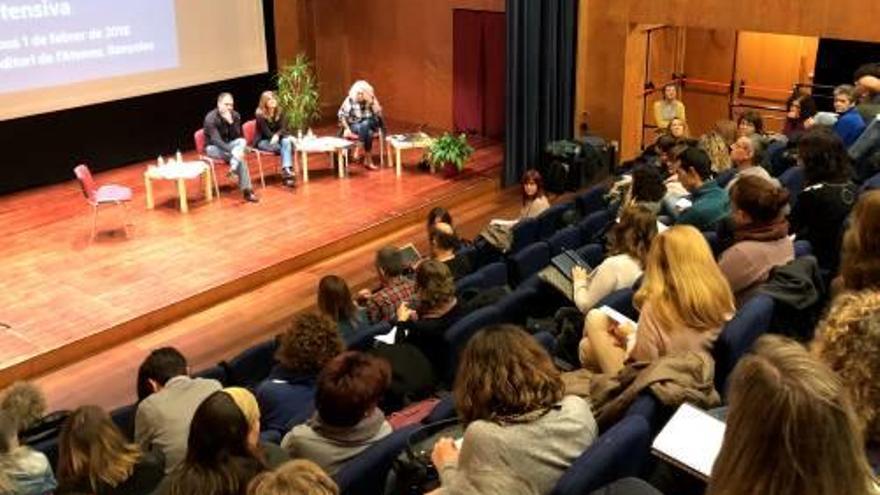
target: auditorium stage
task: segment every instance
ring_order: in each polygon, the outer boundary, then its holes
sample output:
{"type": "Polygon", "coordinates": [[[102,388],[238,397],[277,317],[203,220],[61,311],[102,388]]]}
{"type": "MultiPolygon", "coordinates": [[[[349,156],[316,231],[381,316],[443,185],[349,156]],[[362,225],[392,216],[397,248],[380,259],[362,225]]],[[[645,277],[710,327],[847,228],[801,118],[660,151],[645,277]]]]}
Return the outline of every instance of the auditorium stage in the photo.
{"type": "MultiPolygon", "coordinates": [[[[122,207],[103,206],[98,217],[98,236],[90,241],[92,215],[76,181],[0,197],[0,233],[5,241],[0,248],[4,280],[0,301],[0,386],[70,364],[110,347],[146,334],[155,328],[261,286],[276,279],[421,220],[429,209],[439,203],[447,206],[497,190],[504,148],[500,143],[476,137],[470,140],[476,150],[464,174],[451,178],[416,169],[419,151],[405,152],[403,176],[398,179],[390,166],[374,173],[352,164],[350,177],[338,180],[324,155],[310,156],[310,182],[292,190],[282,187],[277,176],[267,176],[267,189],[257,188],[260,204],[245,203],[230,184],[222,188],[220,198],[207,203],[197,181],[189,185],[190,212],[180,213],[173,183],[154,184],[155,210],[145,209],[143,172],[148,164],[135,164],[96,175],[97,183],[120,183],[134,190],[130,211],[129,238],[122,229],[122,207]]],[[[268,175],[275,167],[263,162],[268,175]]]]}

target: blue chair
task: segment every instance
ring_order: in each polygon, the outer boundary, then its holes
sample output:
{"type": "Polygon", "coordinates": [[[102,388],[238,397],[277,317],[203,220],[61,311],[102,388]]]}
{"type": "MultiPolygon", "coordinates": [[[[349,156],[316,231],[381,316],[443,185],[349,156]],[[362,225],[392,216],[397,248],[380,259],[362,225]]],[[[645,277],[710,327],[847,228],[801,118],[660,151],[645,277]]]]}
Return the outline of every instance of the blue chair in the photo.
{"type": "Polygon", "coordinates": [[[479,256],[478,257],[477,248],[472,245],[468,245],[458,249],[455,254],[464,258],[468,258],[470,262],[473,269],[480,268],[477,264],[479,256]]]}
{"type": "Polygon", "coordinates": [[[535,218],[524,218],[516,223],[512,230],[512,240],[510,249],[508,254],[515,254],[527,246],[539,240],[540,224],[535,218]]]}
{"type": "Polygon", "coordinates": [[[550,495],[584,495],[620,478],[639,475],[649,455],[651,429],[647,421],[638,414],[626,417],[596,439],[592,445],[572,464],[559,480],[550,495]]]}
{"type": "Polygon", "coordinates": [[[482,267],[479,272],[483,280],[483,288],[499,287],[508,285],[508,270],[507,265],[503,262],[499,261],[488,264],[482,267]]]}
{"type": "Polygon", "coordinates": [[[812,247],[810,242],[806,240],[798,240],[793,243],[794,245],[794,252],[796,258],[804,256],[812,255],[812,247]]]}
{"type": "Polygon", "coordinates": [[[483,276],[478,270],[455,281],[455,291],[459,294],[468,289],[482,289],[484,286],[483,276]]]}
{"type": "Polygon", "coordinates": [[[452,383],[457,367],[459,355],[473,335],[483,328],[501,321],[501,314],[498,308],[494,305],[490,305],[476,310],[460,319],[449,328],[444,335],[444,339],[448,346],[449,352],[449,364],[447,372],[448,383],[452,383]]]}
{"type": "Polygon", "coordinates": [[[538,343],[552,356],[554,355],[556,350],[557,344],[557,340],[550,332],[544,331],[536,333],[533,336],[538,343]]]}
{"type": "Polygon", "coordinates": [[[597,308],[604,306],[608,306],[626,316],[634,321],[638,321],[639,315],[639,311],[633,306],[633,298],[635,293],[634,289],[626,288],[613,292],[600,300],[595,306],[597,308]]]}
{"type": "Polygon", "coordinates": [[[714,345],[712,353],[715,360],[715,387],[724,398],[726,394],[726,385],[728,377],[738,361],[744,354],[748,352],[756,340],[769,329],[773,315],[774,307],[774,302],[771,297],[763,294],[758,294],[749,300],[737,313],[733,319],[726,324],[714,345]]]}
{"type": "Polygon", "coordinates": [[[733,178],[738,174],[735,168],[730,168],[723,171],[716,176],[716,182],[719,187],[724,188],[728,185],[733,178]]]}
{"type": "Polygon", "coordinates": [[[229,383],[229,379],[226,366],[218,364],[200,371],[194,374],[194,377],[217,380],[218,381],[225,386],[229,383]]]}
{"type": "Polygon", "coordinates": [[[713,254],[713,256],[717,258],[720,254],[721,247],[721,243],[717,233],[713,231],[704,231],[702,233],[713,254]]]}
{"type": "Polygon", "coordinates": [[[592,243],[594,244],[588,244],[577,249],[576,251],[579,256],[593,268],[595,268],[599,266],[605,258],[604,247],[600,244],[592,243]]]}
{"type": "Polygon", "coordinates": [[[562,203],[560,204],[553,205],[543,212],[536,218],[540,224],[539,231],[539,239],[548,239],[560,228],[562,216],[575,205],[571,203],[562,203]]]}
{"type": "Polygon", "coordinates": [[[793,166],[784,171],[778,178],[782,186],[784,187],[789,191],[790,197],[789,201],[791,205],[794,205],[797,197],[803,189],[804,185],[804,174],[803,167],[799,166],[793,166]]]}
{"type": "Polygon", "coordinates": [[[584,193],[575,197],[575,204],[582,217],[586,217],[595,212],[602,209],[606,206],[605,196],[609,190],[608,186],[604,184],[599,184],[589,189],[584,193]]]}
{"type": "Polygon", "coordinates": [[[606,210],[600,210],[594,212],[579,222],[578,226],[581,231],[582,242],[589,243],[597,241],[605,231],[606,227],[612,219],[611,214],[606,210]]]}
{"type": "Polygon", "coordinates": [[[568,226],[558,231],[550,237],[547,241],[551,249],[551,255],[555,256],[568,249],[574,250],[575,249],[582,245],[582,234],[580,228],[576,226],[568,226]]]}
{"type": "Polygon", "coordinates": [[[420,426],[416,425],[411,425],[394,432],[367,449],[359,455],[345,464],[333,477],[342,495],[357,495],[369,493],[384,493],[386,479],[394,461],[406,447],[410,437],[420,426]]]}
{"type": "Polygon", "coordinates": [[[537,289],[531,285],[525,285],[518,288],[514,291],[506,295],[499,300],[495,304],[501,316],[503,322],[518,324],[524,324],[527,317],[530,314],[528,302],[537,298],[537,289]]]}
{"type": "Polygon", "coordinates": [[[353,350],[365,351],[373,347],[374,339],[376,336],[386,334],[391,331],[392,325],[386,321],[382,321],[362,330],[357,331],[352,335],[346,339],[346,349],[353,350]]]}
{"type": "Polygon", "coordinates": [[[136,413],[138,404],[135,403],[117,408],[110,412],[110,416],[112,420],[130,442],[134,440],[134,426],[136,413]]]}
{"type": "Polygon", "coordinates": [[[441,400],[427,416],[422,420],[422,424],[429,424],[444,420],[450,419],[456,416],[455,406],[452,394],[446,394],[441,400]]]}
{"type": "Polygon", "coordinates": [[[51,436],[36,442],[29,446],[42,453],[47,457],[50,466],[58,466],[59,442],[59,438],[57,435],[51,436]]]}
{"type": "Polygon", "coordinates": [[[228,361],[226,365],[229,385],[235,386],[252,387],[257,385],[268,376],[275,363],[274,354],[278,346],[278,340],[273,338],[245,350],[235,357],[228,361]]]}
{"type": "Polygon", "coordinates": [[[550,264],[550,247],[546,242],[540,241],[530,245],[519,252],[508,257],[509,279],[514,286],[522,282],[545,267],[550,264]]]}
{"type": "Polygon", "coordinates": [[[859,190],[860,193],[864,193],[864,192],[876,189],[880,189],[880,173],[877,173],[865,181],[861,186],[859,190]]]}

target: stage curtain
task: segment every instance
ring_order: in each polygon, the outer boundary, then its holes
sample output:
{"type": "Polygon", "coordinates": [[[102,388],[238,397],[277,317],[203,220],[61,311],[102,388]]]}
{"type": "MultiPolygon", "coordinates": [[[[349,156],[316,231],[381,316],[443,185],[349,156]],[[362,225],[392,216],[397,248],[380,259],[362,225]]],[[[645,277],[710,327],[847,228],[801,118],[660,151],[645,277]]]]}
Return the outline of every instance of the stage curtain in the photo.
{"type": "Polygon", "coordinates": [[[535,167],[542,156],[544,145],[550,141],[573,137],[573,108],[574,104],[577,9],[577,0],[507,0],[507,81],[504,185],[516,184],[526,169],[535,167]]]}
{"type": "Polygon", "coordinates": [[[481,12],[472,10],[456,9],[453,12],[453,111],[454,127],[457,132],[481,132],[483,124],[482,120],[483,100],[482,71],[482,51],[483,25],[481,12]]]}
{"type": "Polygon", "coordinates": [[[505,122],[505,103],[506,31],[506,19],[504,13],[490,12],[483,12],[483,42],[482,46],[483,58],[483,105],[482,134],[493,139],[504,140],[505,122]]]}

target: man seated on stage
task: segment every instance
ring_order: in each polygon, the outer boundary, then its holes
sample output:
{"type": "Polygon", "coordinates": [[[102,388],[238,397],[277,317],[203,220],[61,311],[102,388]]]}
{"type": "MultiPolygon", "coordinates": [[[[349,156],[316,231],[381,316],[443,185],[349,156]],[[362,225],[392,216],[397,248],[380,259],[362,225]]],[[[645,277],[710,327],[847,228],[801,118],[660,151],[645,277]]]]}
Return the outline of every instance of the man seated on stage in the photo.
{"type": "Polygon", "coordinates": [[[393,246],[387,246],[382,248],[377,252],[375,265],[381,282],[381,287],[373,293],[368,289],[361,290],[358,295],[358,301],[366,310],[370,323],[376,323],[392,319],[396,314],[398,306],[402,303],[411,301],[415,293],[414,282],[404,275],[404,263],[399,249],[393,246]]]}
{"type": "Polygon", "coordinates": [[[140,366],[138,373],[138,394],[141,401],[136,410],[134,439],[144,450],[159,449],[166,459],[165,472],[169,473],[183,461],[187,451],[190,424],[197,408],[205,398],[222,388],[221,383],[213,379],[189,378],[186,359],[180,352],[170,346],[153,351],[140,366]]]}
{"type": "Polygon", "coordinates": [[[209,112],[204,119],[204,131],[206,139],[206,146],[205,151],[208,156],[215,159],[222,160],[230,164],[229,177],[233,180],[237,180],[239,187],[243,194],[245,200],[251,202],[258,202],[258,198],[253,192],[248,168],[244,158],[247,144],[242,132],[241,116],[233,108],[233,97],[229,92],[224,92],[217,97],[217,108],[209,112]]]}
{"type": "Polygon", "coordinates": [[[372,147],[373,133],[382,127],[382,109],[374,93],[372,86],[364,80],[358,80],[351,86],[348,97],[344,100],[338,112],[338,118],[343,130],[343,137],[350,139],[358,139],[362,144],[365,152],[364,163],[369,170],[375,170],[379,169],[372,162],[372,147]]]}

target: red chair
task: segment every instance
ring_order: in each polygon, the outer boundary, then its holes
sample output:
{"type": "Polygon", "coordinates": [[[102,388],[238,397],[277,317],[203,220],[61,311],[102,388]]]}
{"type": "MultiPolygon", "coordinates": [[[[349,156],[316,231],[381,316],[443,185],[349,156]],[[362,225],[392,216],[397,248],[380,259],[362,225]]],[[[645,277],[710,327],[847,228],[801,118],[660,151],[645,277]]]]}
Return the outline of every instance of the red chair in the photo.
{"type": "MultiPolygon", "coordinates": [[[[243,135],[248,144],[248,149],[256,155],[261,177],[261,184],[264,189],[265,187],[265,182],[263,177],[262,156],[265,155],[274,157],[274,153],[261,150],[254,146],[250,146],[250,143],[256,143],[256,120],[252,119],[244,123],[242,127],[243,135]]],[[[278,172],[278,166],[276,162],[275,172],[278,172]]]]}
{"type": "Polygon", "coordinates": [[[85,164],[81,164],[74,168],[74,172],[79,182],[86,200],[93,209],[93,222],[90,240],[95,238],[98,207],[104,204],[111,204],[122,205],[125,210],[124,229],[128,237],[129,214],[128,216],[128,203],[132,198],[132,191],[129,187],[113,184],[108,184],[101,186],[97,186],[89,169],[85,164]]]}
{"type": "MultiPolygon", "coordinates": [[[[196,149],[200,160],[205,161],[210,166],[211,172],[211,178],[214,185],[216,196],[218,199],[220,196],[218,179],[215,166],[217,160],[209,156],[205,153],[206,143],[206,139],[204,129],[198,129],[193,136],[196,149]]],[[[265,187],[265,183],[263,175],[262,165],[258,161],[261,183],[264,189],[265,187]]]]}

